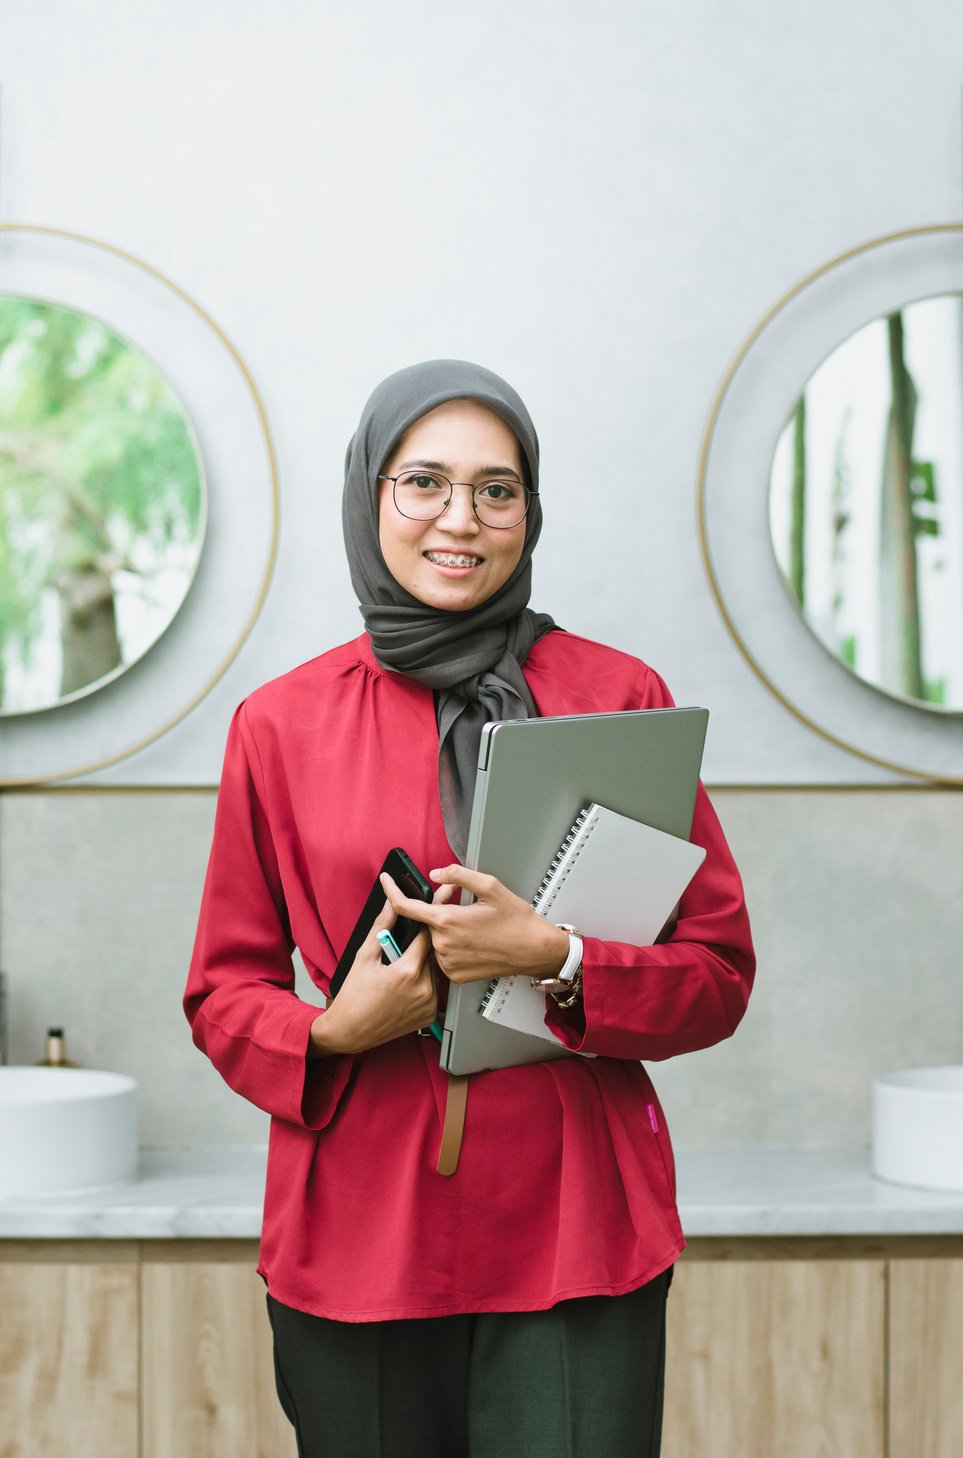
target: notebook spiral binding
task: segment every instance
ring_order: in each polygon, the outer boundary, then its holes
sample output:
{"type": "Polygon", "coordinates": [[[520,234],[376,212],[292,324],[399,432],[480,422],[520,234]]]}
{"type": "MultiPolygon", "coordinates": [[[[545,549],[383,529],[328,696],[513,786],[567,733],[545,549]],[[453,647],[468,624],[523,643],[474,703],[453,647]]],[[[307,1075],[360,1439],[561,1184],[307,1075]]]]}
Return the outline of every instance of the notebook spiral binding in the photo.
{"type": "MultiPolygon", "coordinates": [[[[573,849],[588,827],[595,823],[597,816],[593,816],[592,806],[584,806],[561,843],[545,874],[531,903],[532,907],[542,915],[546,914],[584,846],[587,835],[572,855],[573,849]],[[564,872],[560,873],[564,864],[564,872]]],[[[500,996],[507,996],[514,978],[509,977],[504,979],[496,978],[491,981],[478,1007],[481,1012],[500,996]]]]}
{"type": "Polygon", "coordinates": [[[500,999],[505,1000],[515,979],[514,975],[504,978],[496,978],[492,979],[480,1003],[480,1011],[485,1009],[491,1003],[500,999]]]}
{"type": "Polygon", "coordinates": [[[592,806],[586,806],[580,813],[562,842],[556,855],[550,864],[531,903],[534,908],[543,914],[547,912],[559,889],[566,879],[580,852],[582,847],[572,856],[563,874],[559,875],[561,868],[590,820],[592,806]],[[550,888],[552,895],[542,903],[550,888]]]}

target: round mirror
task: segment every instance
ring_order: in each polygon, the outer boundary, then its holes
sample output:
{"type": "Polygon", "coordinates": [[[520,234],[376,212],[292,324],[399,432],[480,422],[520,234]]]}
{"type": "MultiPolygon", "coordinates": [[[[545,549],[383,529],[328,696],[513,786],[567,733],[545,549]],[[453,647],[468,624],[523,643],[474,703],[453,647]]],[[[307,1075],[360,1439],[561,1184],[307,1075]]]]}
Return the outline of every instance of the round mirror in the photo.
{"type": "Polygon", "coordinates": [[[952,293],[915,301],[860,328],[829,355],[810,378],[778,443],[770,473],[769,520],[772,544],[785,585],[811,631],[832,654],[862,680],[889,695],[934,710],[963,712],[963,294],[952,293]]]}
{"type": "Polygon", "coordinates": [[[49,708],[89,693],[127,669],[158,640],[182,604],[197,568],[206,524],[206,486],[198,442],[182,402],[151,360],[107,327],[86,314],[35,298],[0,294],[0,714],[19,714],[49,708]]]}

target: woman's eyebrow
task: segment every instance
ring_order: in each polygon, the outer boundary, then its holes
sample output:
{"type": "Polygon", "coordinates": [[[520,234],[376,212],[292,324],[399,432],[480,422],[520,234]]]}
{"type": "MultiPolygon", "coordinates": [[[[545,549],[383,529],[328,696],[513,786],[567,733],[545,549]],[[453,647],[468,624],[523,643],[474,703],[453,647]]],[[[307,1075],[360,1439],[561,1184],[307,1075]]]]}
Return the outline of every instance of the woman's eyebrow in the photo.
{"type": "MultiPolygon", "coordinates": [[[[446,463],[430,460],[420,459],[401,463],[397,468],[398,472],[413,469],[426,469],[440,472],[447,475],[452,468],[446,463]]],[[[509,477],[521,482],[522,478],[514,468],[503,465],[489,465],[481,468],[476,474],[483,476],[509,477]]]]}
{"type": "Polygon", "coordinates": [[[510,477],[520,482],[522,479],[520,475],[514,468],[503,465],[492,465],[484,467],[480,474],[488,476],[510,477]]]}

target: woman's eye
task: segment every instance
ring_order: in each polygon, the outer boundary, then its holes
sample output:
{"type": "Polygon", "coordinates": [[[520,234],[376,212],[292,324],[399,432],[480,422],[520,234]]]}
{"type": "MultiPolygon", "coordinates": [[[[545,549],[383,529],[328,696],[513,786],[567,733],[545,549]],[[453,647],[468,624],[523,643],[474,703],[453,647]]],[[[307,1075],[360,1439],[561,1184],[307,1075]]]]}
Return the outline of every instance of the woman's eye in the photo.
{"type": "Polygon", "coordinates": [[[422,473],[414,473],[403,478],[404,484],[425,492],[436,491],[443,489],[441,481],[433,475],[422,473]]]}
{"type": "Polygon", "coordinates": [[[506,504],[518,499],[521,491],[520,487],[514,483],[498,481],[487,483],[477,491],[480,496],[492,503],[506,504]]]}

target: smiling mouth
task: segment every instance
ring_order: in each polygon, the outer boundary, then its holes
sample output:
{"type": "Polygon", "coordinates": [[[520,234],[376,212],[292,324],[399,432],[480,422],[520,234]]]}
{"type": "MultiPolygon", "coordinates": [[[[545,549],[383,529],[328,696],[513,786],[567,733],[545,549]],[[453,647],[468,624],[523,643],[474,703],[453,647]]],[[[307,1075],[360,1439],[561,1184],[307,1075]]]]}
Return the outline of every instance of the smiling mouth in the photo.
{"type": "Polygon", "coordinates": [[[436,565],[457,568],[464,568],[473,567],[481,564],[483,558],[469,554],[434,552],[427,551],[423,554],[428,560],[436,565]]]}

